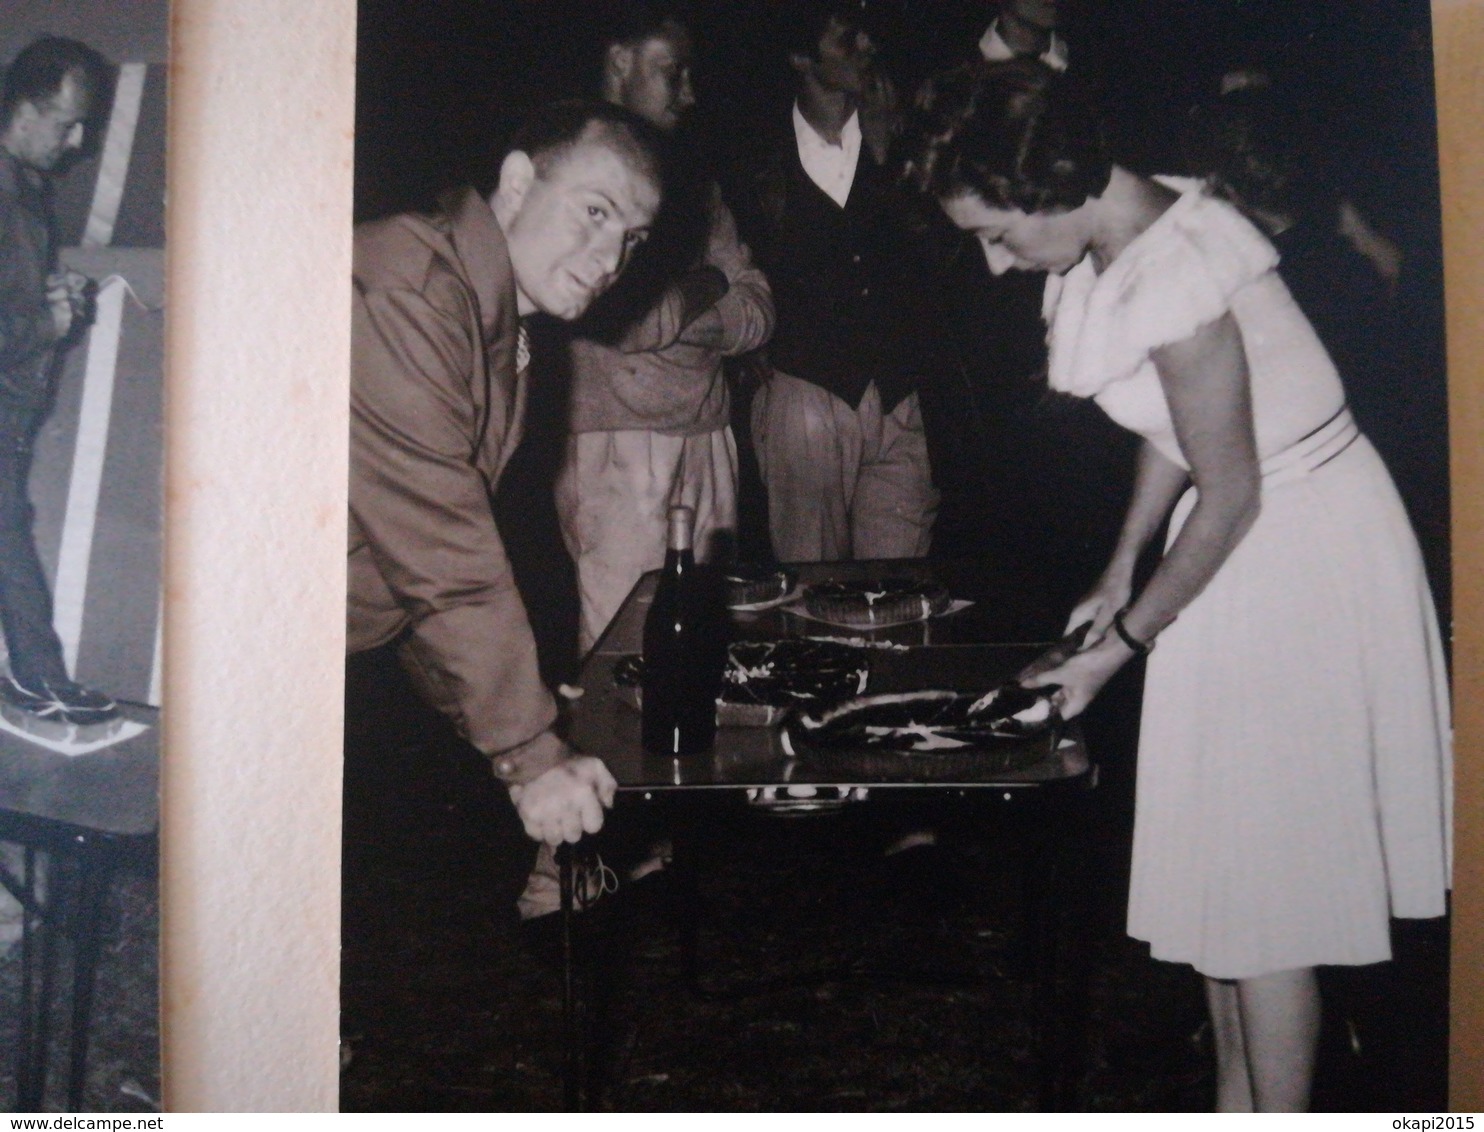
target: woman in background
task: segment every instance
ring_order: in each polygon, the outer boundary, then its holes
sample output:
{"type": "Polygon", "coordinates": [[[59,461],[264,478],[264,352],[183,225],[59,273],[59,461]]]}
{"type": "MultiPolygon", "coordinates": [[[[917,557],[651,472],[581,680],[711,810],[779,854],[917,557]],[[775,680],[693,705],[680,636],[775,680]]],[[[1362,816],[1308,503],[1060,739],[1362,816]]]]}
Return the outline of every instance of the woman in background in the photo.
{"type": "Polygon", "coordinates": [[[1149,654],[1140,742],[1129,930],[1163,960],[1190,963],[1203,974],[1216,1042],[1219,1110],[1307,1108],[1320,1015],[1316,965],[1377,963],[1390,957],[1389,916],[1442,916],[1450,871],[1451,759],[1446,678],[1436,619],[1414,536],[1383,464],[1353,423],[1335,367],[1277,274],[1274,248],[1232,205],[1208,196],[1198,182],[1141,178],[1109,160],[1092,109],[1045,66],[1021,63],[960,68],[929,83],[905,140],[907,177],[980,241],[993,271],[1016,267],[1050,272],[1045,301],[1053,389],[1094,399],[1117,422],[1142,436],[1135,489],[1115,552],[1099,581],[1072,613],[1068,626],[1093,622],[1082,651],[1058,666],[1033,665],[1021,678],[1030,686],[1050,686],[1065,717],[1078,715],[1114,673],[1134,657],[1149,654]],[[1166,552],[1141,593],[1133,594],[1136,562],[1169,517],[1166,552]]]}

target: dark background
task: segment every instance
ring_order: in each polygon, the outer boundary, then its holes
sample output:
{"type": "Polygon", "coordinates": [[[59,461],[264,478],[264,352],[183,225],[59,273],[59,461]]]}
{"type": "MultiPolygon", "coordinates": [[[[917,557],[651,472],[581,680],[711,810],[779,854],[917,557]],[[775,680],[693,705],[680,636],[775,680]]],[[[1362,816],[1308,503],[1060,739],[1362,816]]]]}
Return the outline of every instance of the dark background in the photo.
{"type": "MultiPolygon", "coordinates": [[[[1140,172],[1183,172],[1179,138],[1193,106],[1213,95],[1220,73],[1240,63],[1265,67],[1315,124],[1327,179],[1404,252],[1403,274],[1381,310],[1356,311],[1353,329],[1371,363],[1345,375],[1353,406],[1398,481],[1418,532],[1445,624],[1449,606],[1447,421],[1443,339],[1441,250],[1429,12],[1426,0],[1073,0],[1063,6],[1074,71],[1099,88],[1119,159],[1140,172]]],[[[1015,540],[1019,554],[1061,578],[1072,597],[1098,567],[1118,521],[1132,445],[1090,405],[1067,405],[1045,395],[1039,277],[1021,276],[991,283],[967,240],[949,271],[941,330],[956,361],[922,390],[936,479],[945,496],[935,547],[942,553],[985,553],[1015,540]]],[[[439,189],[462,182],[490,183],[507,137],[524,112],[543,101],[591,90],[603,6],[577,0],[449,0],[434,7],[400,0],[363,0],[358,39],[356,214],[362,219],[427,204],[439,189]]],[[[776,18],[786,0],[699,0],[691,5],[698,101],[683,142],[732,192],[751,168],[750,144],[787,113],[791,76],[777,42],[776,18]]],[[[866,9],[904,102],[927,74],[970,57],[993,6],[983,0],[872,0],[866,9]]],[[[502,493],[527,498],[544,493],[562,427],[563,389],[535,388],[529,443],[502,493]]],[[[532,520],[533,528],[506,541],[532,540],[537,563],[553,549],[531,516],[506,514],[507,522],[532,520]]]]}

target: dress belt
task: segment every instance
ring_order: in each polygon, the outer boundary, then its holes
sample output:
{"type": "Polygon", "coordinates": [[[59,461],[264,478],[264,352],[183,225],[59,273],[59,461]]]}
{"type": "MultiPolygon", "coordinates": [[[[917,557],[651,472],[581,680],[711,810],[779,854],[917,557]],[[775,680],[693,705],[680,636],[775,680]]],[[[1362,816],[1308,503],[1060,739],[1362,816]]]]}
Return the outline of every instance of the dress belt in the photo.
{"type": "Polygon", "coordinates": [[[1314,472],[1337,457],[1360,437],[1360,431],[1347,405],[1342,405],[1333,417],[1286,448],[1260,461],[1263,490],[1300,479],[1314,472]]]}

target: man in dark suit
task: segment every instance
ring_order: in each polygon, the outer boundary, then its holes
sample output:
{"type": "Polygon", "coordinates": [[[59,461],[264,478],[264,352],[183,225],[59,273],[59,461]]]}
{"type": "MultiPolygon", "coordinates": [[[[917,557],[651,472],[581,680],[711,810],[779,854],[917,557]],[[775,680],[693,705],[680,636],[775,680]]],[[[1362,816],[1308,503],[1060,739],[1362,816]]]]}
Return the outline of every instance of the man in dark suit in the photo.
{"type": "Polygon", "coordinates": [[[780,136],[753,176],[743,232],[772,287],[778,324],[768,351],[769,372],[751,407],[753,442],[767,495],[773,552],[785,561],[913,557],[927,554],[937,503],[916,389],[934,367],[917,241],[907,222],[906,204],[893,182],[867,110],[879,82],[874,66],[876,46],[853,5],[817,1],[789,4],[783,14],[796,96],[790,112],[780,108],[780,136]]]}

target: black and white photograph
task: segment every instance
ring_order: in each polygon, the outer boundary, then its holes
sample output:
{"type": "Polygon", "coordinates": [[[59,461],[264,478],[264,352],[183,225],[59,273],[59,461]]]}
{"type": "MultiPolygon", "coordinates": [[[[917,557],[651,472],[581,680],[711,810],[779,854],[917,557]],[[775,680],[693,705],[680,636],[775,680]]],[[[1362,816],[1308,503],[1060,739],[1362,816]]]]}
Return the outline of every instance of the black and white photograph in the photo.
{"type": "Polygon", "coordinates": [[[0,35],[0,443],[4,453],[0,492],[0,612],[7,660],[0,691],[0,1042],[0,1107],[8,1111],[150,1112],[159,1109],[157,833],[162,593],[161,585],[164,173],[167,4],[163,1],[40,3],[6,1],[0,35]]]}
{"type": "MultiPolygon", "coordinates": [[[[340,1033],[341,1111],[1417,1111],[1446,1109],[1453,803],[1448,411],[1432,19],[1423,0],[450,0],[361,0],[357,25],[340,1033]]],[[[54,585],[69,688],[145,713],[155,609],[145,570],[110,630],[68,622],[66,531],[54,585]]],[[[98,195],[149,174],[107,174],[129,62],[120,75],[100,167],[27,169],[93,209],[60,260],[90,278],[122,276],[148,232],[97,231],[98,195]]],[[[63,373],[31,474],[41,560],[69,480],[43,483],[43,440],[70,445],[95,364],[108,281],[86,344],[26,364],[63,373]]],[[[131,918],[148,918],[149,866],[141,853],[100,896],[103,940],[129,951],[131,918]]],[[[143,484],[148,410],[115,411],[109,438],[143,484]]],[[[132,277],[122,339],[159,306],[132,277]]],[[[152,1067],[104,1083],[149,1103],[152,1067]]],[[[89,514],[103,539],[114,447],[89,514]]],[[[24,685],[6,596],[11,690],[24,685]]]]}

